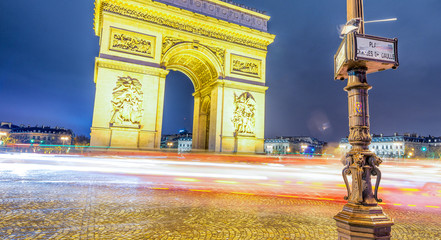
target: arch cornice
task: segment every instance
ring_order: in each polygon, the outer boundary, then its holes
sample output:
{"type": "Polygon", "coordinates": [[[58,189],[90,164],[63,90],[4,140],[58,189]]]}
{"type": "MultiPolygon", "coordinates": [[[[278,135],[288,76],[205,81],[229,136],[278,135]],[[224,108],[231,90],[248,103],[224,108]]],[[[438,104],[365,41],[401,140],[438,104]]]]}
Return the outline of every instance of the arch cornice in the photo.
{"type": "Polygon", "coordinates": [[[169,61],[173,56],[181,54],[186,53],[192,54],[198,57],[208,59],[208,62],[212,64],[219,76],[225,76],[224,68],[225,60],[225,49],[213,47],[206,46],[197,42],[191,42],[169,37],[164,37],[162,51],[161,66],[166,66],[169,61]]]}
{"type": "MultiPolygon", "coordinates": [[[[166,77],[169,71],[156,67],[144,66],[138,65],[140,64],[127,63],[119,61],[108,59],[97,57],[95,60],[95,68],[99,67],[112,69],[137,73],[145,74],[149,75],[158,76],[162,78],[166,77]]],[[[96,74],[97,72],[95,69],[95,74],[94,81],[96,84],[96,78],[97,78],[96,74]]]]}
{"type": "Polygon", "coordinates": [[[267,50],[267,46],[274,41],[275,35],[253,29],[199,14],[167,5],[162,3],[151,1],[146,1],[142,3],[134,1],[106,0],[95,0],[95,12],[94,27],[96,35],[100,37],[102,25],[102,16],[103,12],[108,12],[168,27],[196,34],[226,41],[255,48],[263,50],[267,50]]]}

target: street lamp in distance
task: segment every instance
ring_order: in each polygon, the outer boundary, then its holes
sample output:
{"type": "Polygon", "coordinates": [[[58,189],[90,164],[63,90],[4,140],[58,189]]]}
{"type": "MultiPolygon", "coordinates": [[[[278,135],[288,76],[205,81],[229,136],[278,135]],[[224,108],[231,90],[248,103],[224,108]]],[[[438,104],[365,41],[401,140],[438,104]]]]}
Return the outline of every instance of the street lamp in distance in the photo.
{"type": "Polygon", "coordinates": [[[69,137],[64,136],[60,138],[62,141],[64,146],[65,144],[66,146],[66,143],[69,139],[69,137]]]}

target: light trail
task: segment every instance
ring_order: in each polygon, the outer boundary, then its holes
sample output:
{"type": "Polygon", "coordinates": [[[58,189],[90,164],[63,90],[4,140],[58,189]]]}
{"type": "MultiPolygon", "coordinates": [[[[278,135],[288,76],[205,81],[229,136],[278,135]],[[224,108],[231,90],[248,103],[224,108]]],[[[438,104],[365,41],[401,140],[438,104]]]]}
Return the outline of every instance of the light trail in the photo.
{"type": "Polygon", "coordinates": [[[384,22],[395,21],[398,19],[396,18],[389,18],[389,19],[373,20],[368,21],[364,21],[364,23],[371,23],[384,22]]]}
{"type": "Polygon", "coordinates": [[[0,163],[0,169],[5,170],[10,170],[19,174],[20,175],[24,175],[26,171],[35,170],[67,171],[93,172],[112,173],[136,174],[145,175],[173,176],[192,177],[220,178],[235,179],[242,179],[265,180],[268,178],[264,176],[246,175],[222,174],[194,172],[171,171],[150,170],[139,168],[129,168],[97,166],[71,166],[49,165],[45,165],[26,163],[0,163]]]}
{"type": "MultiPolygon", "coordinates": [[[[222,192],[246,195],[265,195],[343,202],[343,198],[346,194],[346,187],[343,183],[341,172],[342,166],[339,159],[298,159],[291,157],[280,159],[258,157],[260,162],[246,163],[231,163],[227,160],[234,160],[237,156],[221,157],[228,162],[211,162],[202,156],[197,156],[197,161],[191,157],[173,156],[162,157],[158,156],[100,156],[90,157],[66,155],[22,154],[0,154],[0,173],[7,171],[20,176],[25,176],[30,171],[63,171],[94,172],[108,174],[117,174],[131,177],[126,181],[111,181],[101,182],[96,184],[135,184],[147,186],[154,190],[172,190],[177,189],[198,192],[222,192]]],[[[410,161],[406,162],[384,161],[380,168],[383,174],[379,195],[384,201],[382,205],[398,207],[439,209],[441,200],[441,167],[432,161],[410,161]]],[[[51,183],[48,179],[37,179],[36,181],[51,183]]],[[[68,180],[65,182],[77,182],[68,180]]]]}

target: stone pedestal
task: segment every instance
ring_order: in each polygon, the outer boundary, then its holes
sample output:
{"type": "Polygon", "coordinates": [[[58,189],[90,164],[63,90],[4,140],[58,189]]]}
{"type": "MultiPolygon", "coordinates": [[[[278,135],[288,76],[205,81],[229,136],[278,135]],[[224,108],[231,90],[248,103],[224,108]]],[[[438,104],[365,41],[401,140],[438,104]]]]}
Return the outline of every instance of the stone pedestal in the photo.
{"type": "Polygon", "coordinates": [[[333,217],[337,221],[338,240],[355,240],[378,239],[390,239],[391,226],[393,225],[392,219],[385,214],[380,206],[377,205],[373,206],[367,206],[348,203],[343,207],[343,210],[333,217]]]}

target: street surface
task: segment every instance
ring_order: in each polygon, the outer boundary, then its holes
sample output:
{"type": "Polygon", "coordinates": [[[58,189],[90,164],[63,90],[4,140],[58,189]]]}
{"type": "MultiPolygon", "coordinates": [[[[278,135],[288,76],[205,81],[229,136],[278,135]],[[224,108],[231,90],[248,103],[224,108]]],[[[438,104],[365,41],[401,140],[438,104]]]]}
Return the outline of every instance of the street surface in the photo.
{"type": "MultiPolygon", "coordinates": [[[[212,155],[208,154],[172,154],[146,153],[140,156],[122,155],[117,156],[103,155],[76,156],[70,155],[14,154],[0,154],[0,239],[336,239],[336,226],[332,217],[342,209],[346,192],[341,175],[342,166],[338,159],[316,158],[212,155]]],[[[441,170],[439,161],[395,161],[389,160],[380,166],[383,175],[378,196],[383,199],[382,208],[396,221],[392,229],[393,239],[441,239],[441,170]]]]}

